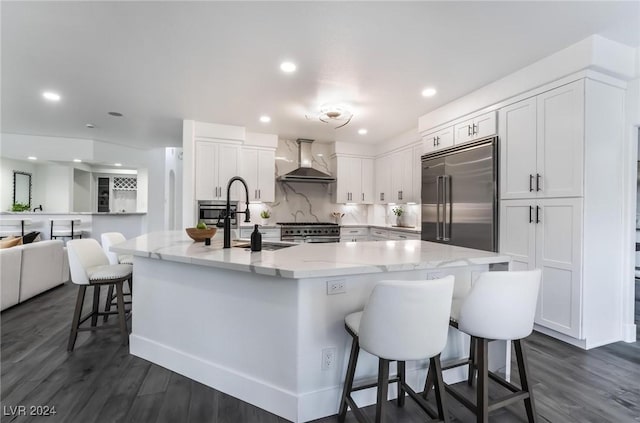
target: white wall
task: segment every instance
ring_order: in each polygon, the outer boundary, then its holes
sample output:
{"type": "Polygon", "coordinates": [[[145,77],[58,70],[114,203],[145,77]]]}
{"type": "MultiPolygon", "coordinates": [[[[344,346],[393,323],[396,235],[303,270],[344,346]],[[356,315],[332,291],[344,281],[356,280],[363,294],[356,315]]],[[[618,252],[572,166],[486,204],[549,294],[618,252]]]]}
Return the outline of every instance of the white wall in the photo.
{"type": "Polygon", "coordinates": [[[182,228],[182,198],[183,184],[182,180],[183,170],[182,148],[166,148],[165,153],[165,167],[164,171],[165,177],[165,197],[164,224],[165,228],[170,230],[182,228]]]}
{"type": "Polygon", "coordinates": [[[34,192],[38,193],[37,197],[42,201],[34,205],[42,204],[44,212],[70,212],[72,207],[73,177],[73,168],[67,166],[63,166],[52,164],[43,164],[38,166],[37,171],[37,184],[34,184],[34,192]]]}
{"type": "Polygon", "coordinates": [[[92,200],[91,173],[78,169],[73,169],[73,206],[72,211],[77,212],[91,212],[92,200]]]}
{"type": "MultiPolygon", "coordinates": [[[[33,162],[30,162],[10,159],[2,157],[0,160],[0,211],[10,211],[13,204],[13,170],[30,173],[32,174],[32,185],[34,185],[37,165],[33,162]]],[[[32,191],[32,205],[39,199],[34,198],[33,188],[32,191]]]]}
{"type": "Polygon", "coordinates": [[[148,182],[149,180],[148,193],[147,230],[149,232],[164,230],[165,204],[165,148],[149,150],[148,155],[148,182]]]}

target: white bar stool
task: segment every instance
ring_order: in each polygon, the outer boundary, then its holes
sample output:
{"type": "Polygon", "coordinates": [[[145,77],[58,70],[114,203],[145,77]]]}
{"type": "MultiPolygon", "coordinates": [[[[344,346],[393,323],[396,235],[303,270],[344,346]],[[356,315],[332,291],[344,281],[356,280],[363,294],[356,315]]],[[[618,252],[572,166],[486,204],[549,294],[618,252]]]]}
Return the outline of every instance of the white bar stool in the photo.
{"type": "MultiPolygon", "coordinates": [[[[118,232],[101,233],[101,241],[102,247],[109,261],[109,263],[113,265],[118,264],[122,264],[133,265],[133,255],[118,255],[117,253],[110,251],[111,246],[117,244],[127,241],[124,235],[118,232]]],[[[108,313],[113,305],[113,285],[110,285],[108,291],[104,311],[108,313]]],[[[129,293],[125,293],[124,295],[132,295],[132,278],[128,280],[129,289],[129,293]]],[[[103,319],[106,323],[108,319],[109,314],[106,314],[103,319]]],[[[131,304],[131,301],[125,301],[125,304],[131,304]]]]}
{"type": "Polygon", "coordinates": [[[440,362],[440,354],[446,345],[454,281],[453,275],[441,279],[418,281],[382,281],[375,286],[367,304],[362,312],[352,313],[345,318],[345,328],[353,338],[351,352],[338,417],[339,422],[343,423],[349,406],[359,423],[368,421],[351,396],[352,392],[377,386],[376,422],[381,423],[384,418],[384,408],[387,402],[388,386],[389,382],[398,382],[398,406],[404,406],[405,392],[410,395],[428,415],[436,421],[449,422],[448,412],[444,402],[444,390],[440,362]],[[405,362],[409,360],[421,360],[430,358],[429,374],[433,376],[436,391],[437,413],[405,382],[405,362]],[[379,370],[377,383],[353,387],[359,348],[379,357],[379,370]],[[389,361],[397,361],[398,367],[397,377],[389,380],[389,361]]]}
{"type": "Polygon", "coordinates": [[[73,351],[78,331],[102,329],[112,326],[104,326],[96,327],[99,315],[117,314],[119,318],[119,325],[123,345],[128,344],[128,333],[124,303],[123,288],[123,282],[129,280],[132,276],[132,266],[121,264],[111,265],[98,242],[93,239],[80,239],[67,241],[67,251],[72,282],[79,287],[77,299],[72,322],[68,346],[68,351],[73,351]],[[115,312],[98,312],[100,289],[102,285],[115,285],[118,306],[115,312]],[[87,286],[93,286],[93,305],[92,312],[85,316],[81,316],[87,286]],[[85,328],[80,328],[81,324],[91,317],[91,327],[85,328]]]}
{"type": "MultiPolygon", "coordinates": [[[[537,269],[532,271],[482,272],[467,296],[458,305],[459,309],[453,308],[450,325],[471,336],[471,348],[469,360],[461,362],[447,368],[469,364],[469,373],[468,384],[472,385],[477,372],[476,400],[475,404],[450,386],[445,386],[447,392],[475,414],[477,423],[488,423],[490,412],[518,401],[524,400],[528,423],[537,422],[533,393],[530,386],[529,373],[524,344],[524,339],[532,333],[541,276],[541,271],[537,269]],[[488,343],[492,340],[513,341],[521,384],[520,388],[494,373],[488,370],[488,343]],[[489,378],[508,389],[511,393],[490,403],[488,395],[488,382],[489,378]]],[[[424,397],[429,393],[432,382],[428,379],[425,385],[424,397]]]]}
{"type": "Polygon", "coordinates": [[[50,219],[50,239],[56,239],[59,237],[68,237],[72,239],[77,237],[82,239],[82,231],[81,227],[82,221],[79,219],[50,219]]]}
{"type": "Polygon", "coordinates": [[[0,237],[4,238],[8,236],[20,236],[24,237],[25,233],[25,226],[29,226],[33,223],[31,219],[0,219],[0,237]]]}

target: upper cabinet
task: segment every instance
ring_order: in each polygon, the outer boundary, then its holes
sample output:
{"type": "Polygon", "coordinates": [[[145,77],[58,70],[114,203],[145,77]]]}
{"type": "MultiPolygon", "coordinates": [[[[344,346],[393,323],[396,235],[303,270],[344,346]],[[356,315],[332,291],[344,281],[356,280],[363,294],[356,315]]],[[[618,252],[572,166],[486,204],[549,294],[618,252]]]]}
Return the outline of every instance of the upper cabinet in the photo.
{"type": "Polygon", "coordinates": [[[241,152],[240,169],[240,175],[246,180],[249,190],[249,201],[271,202],[275,201],[275,149],[270,149],[247,147],[243,147],[241,152]]]}
{"type": "Polygon", "coordinates": [[[413,195],[413,176],[414,160],[413,149],[409,148],[392,154],[390,156],[391,182],[390,198],[388,202],[399,203],[415,202],[413,195]]]}
{"type": "MultiPolygon", "coordinates": [[[[195,192],[196,200],[226,200],[226,187],[228,182],[232,177],[237,175],[238,167],[239,145],[228,143],[218,143],[210,141],[195,141],[195,192]]],[[[237,191],[234,186],[230,195],[232,200],[237,200],[237,191]]]]}
{"type": "Polygon", "coordinates": [[[499,109],[499,130],[501,165],[500,190],[501,199],[509,199],[543,197],[547,198],[583,196],[584,106],[584,81],[580,80],[499,109]]]}
{"type": "Polygon", "coordinates": [[[460,144],[488,137],[496,134],[496,111],[492,111],[458,123],[454,127],[454,144],[460,144]]]}
{"type": "Polygon", "coordinates": [[[370,204],[374,203],[374,163],[373,159],[356,157],[336,156],[334,166],[336,173],[335,202],[340,203],[347,203],[370,204]]]}
{"type": "Polygon", "coordinates": [[[454,145],[454,128],[455,127],[451,126],[436,132],[431,133],[427,134],[422,137],[423,145],[425,154],[444,148],[450,147],[454,145]]]}
{"type": "Polygon", "coordinates": [[[379,204],[385,204],[389,202],[391,197],[390,195],[391,191],[391,179],[390,156],[382,156],[375,159],[375,202],[379,204]]]}

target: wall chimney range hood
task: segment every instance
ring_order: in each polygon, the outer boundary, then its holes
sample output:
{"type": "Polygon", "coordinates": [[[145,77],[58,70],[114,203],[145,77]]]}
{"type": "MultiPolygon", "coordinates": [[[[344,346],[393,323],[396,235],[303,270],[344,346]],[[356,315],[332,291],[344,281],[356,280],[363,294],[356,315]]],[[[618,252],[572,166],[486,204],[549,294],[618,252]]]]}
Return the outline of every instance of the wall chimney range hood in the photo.
{"type": "Polygon", "coordinates": [[[336,178],[311,167],[313,160],[311,149],[311,145],[314,140],[308,139],[297,139],[296,142],[298,145],[298,168],[284,175],[278,176],[277,181],[284,182],[322,183],[328,183],[335,182],[336,178]]]}

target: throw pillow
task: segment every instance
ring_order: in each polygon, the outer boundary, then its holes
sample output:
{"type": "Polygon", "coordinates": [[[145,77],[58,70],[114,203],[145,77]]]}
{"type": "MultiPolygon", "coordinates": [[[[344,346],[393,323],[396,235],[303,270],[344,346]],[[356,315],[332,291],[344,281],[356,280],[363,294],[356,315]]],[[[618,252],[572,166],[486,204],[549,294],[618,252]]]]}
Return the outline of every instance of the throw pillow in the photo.
{"type": "Polygon", "coordinates": [[[22,244],[22,237],[11,237],[13,238],[3,239],[5,240],[0,240],[0,249],[10,248],[22,244]]]}
{"type": "Polygon", "coordinates": [[[37,231],[33,231],[29,233],[24,235],[22,243],[24,244],[28,244],[33,242],[40,233],[37,231]]]}

